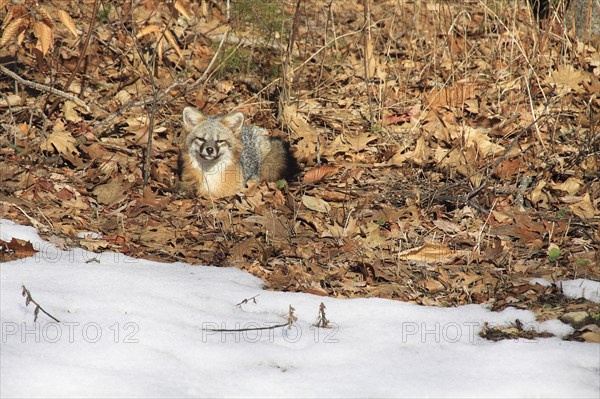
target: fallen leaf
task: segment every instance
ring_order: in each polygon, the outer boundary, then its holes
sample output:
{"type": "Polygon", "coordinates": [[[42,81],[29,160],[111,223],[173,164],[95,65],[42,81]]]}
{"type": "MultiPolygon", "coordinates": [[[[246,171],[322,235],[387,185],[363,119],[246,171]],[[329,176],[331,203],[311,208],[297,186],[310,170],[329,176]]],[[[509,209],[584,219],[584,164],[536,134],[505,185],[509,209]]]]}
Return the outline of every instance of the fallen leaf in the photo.
{"type": "Polygon", "coordinates": [[[20,240],[22,239],[17,239],[13,237],[10,242],[6,243],[6,248],[12,251],[21,258],[22,257],[27,257],[35,255],[38,251],[34,249],[33,245],[30,241],[20,240]]]}
{"type": "Polygon", "coordinates": [[[117,202],[125,198],[125,192],[128,191],[132,184],[128,182],[124,181],[115,180],[108,183],[97,186],[94,188],[93,193],[96,197],[99,202],[103,204],[112,204],[117,202]]]}
{"type": "Polygon", "coordinates": [[[331,205],[325,201],[320,198],[312,196],[306,195],[302,195],[302,203],[309,209],[319,212],[326,213],[331,210],[331,205]]]}
{"type": "Polygon", "coordinates": [[[334,175],[338,172],[339,168],[326,164],[313,168],[306,172],[303,178],[302,183],[315,183],[319,181],[323,180],[334,175]]]}
{"type": "Polygon", "coordinates": [[[398,259],[417,261],[419,262],[432,263],[436,262],[447,263],[455,258],[458,254],[453,251],[444,244],[428,243],[427,244],[400,252],[398,255],[398,259]]]}
{"type": "Polygon", "coordinates": [[[591,201],[590,194],[588,191],[582,198],[581,196],[581,201],[571,205],[569,205],[569,209],[575,214],[579,217],[583,219],[591,219],[599,214],[598,210],[596,209],[591,201]]]}

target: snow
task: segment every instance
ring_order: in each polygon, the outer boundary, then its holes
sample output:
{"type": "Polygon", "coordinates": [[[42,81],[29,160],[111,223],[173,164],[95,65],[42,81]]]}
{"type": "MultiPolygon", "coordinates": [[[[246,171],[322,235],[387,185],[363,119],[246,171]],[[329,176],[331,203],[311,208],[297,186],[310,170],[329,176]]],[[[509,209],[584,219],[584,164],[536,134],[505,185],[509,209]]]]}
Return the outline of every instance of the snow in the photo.
{"type": "MultiPolygon", "coordinates": [[[[556,284],[562,289],[562,293],[567,297],[576,299],[583,298],[596,303],[600,303],[600,282],[579,278],[581,279],[558,281],[556,284]]],[[[539,284],[546,287],[550,286],[553,284],[542,278],[535,278],[530,280],[530,284],[539,284]]]]}
{"type": "Polygon", "coordinates": [[[0,238],[7,241],[14,237],[31,241],[40,252],[33,257],[0,264],[0,320],[2,327],[0,371],[0,397],[424,397],[599,397],[600,344],[561,341],[558,337],[530,340],[486,341],[477,335],[484,323],[509,324],[518,319],[526,326],[565,335],[571,328],[556,320],[537,324],[533,312],[509,308],[496,313],[479,304],[450,308],[434,308],[381,299],[336,299],[305,294],[263,291],[260,280],[235,268],[198,267],[181,263],[167,264],[130,258],[116,253],[94,254],[81,249],[62,251],[39,237],[34,229],[0,219],[0,238]],[[238,333],[210,332],[205,329],[267,326],[286,322],[289,304],[294,307],[298,320],[290,331],[286,328],[238,333]],[[34,305],[25,306],[21,291],[22,283],[30,290],[33,299],[62,323],[55,323],[42,313],[34,324],[34,305]],[[327,330],[313,327],[321,301],[327,306],[326,315],[335,328],[327,330]],[[236,304],[259,294],[255,303],[236,304]]]}
{"type": "Polygon", "coordinates": [[[573,280],[566,280],[561,282],[560,285],[565,296],[572,298],[583,298],[587,299],[596,303],[600,303],[600,282],[582,279],[577,279],[573,280]]]}

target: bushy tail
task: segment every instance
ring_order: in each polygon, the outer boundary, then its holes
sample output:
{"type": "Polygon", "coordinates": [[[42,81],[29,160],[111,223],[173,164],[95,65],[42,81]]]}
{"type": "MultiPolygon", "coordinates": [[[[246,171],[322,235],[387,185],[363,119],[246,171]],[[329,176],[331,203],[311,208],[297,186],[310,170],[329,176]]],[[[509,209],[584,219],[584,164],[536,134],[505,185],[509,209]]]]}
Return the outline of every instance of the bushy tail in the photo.
{"type": "Polygon", "coordinates": [[[298,162],[292,153],[288,142],[280,138],[270,138],[271,150],[264,156],[261,172],[261,178],[268,181],[276,181],[281,179],[285,179],[288,181],[293,180],[296,175],[301,171],[298,162]]]}

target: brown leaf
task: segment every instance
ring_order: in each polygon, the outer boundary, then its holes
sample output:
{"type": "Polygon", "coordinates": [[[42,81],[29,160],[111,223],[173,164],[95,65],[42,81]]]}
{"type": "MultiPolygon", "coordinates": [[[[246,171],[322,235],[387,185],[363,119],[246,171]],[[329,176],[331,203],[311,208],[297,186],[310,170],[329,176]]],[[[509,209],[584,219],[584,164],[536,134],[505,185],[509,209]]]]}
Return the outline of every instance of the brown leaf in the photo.
{"type": "Polygon", "coordinates": [[[309,209],[319,212],[324,213],[328,213],[331,209],[331,205],[325,201],[320,198],[312,196],[306,195],[302,195],[302,201],[303,205],[309,209]]]}
{"type": "Polygon", "coordinates": [[[74,102],[66,100],[68,101],[65,101],[62,108],[63,108],[64,117],[66,121],[73,122],[79,122],[83,119],[82,118],[76,109],[77,105],[74,102]]]}
{"type": "Polygon", "coordinates": [[[188,0],[177,0],[174,6],[177,11],[188,20],[192,20],[192,16],[190,10],[190,5],[188,0]]]}
{"type": "Polygon", "coordinates": [[[319,181],[323,180],[334,175],[338,172],[339,168],[326,164],[316,167],[312,169],[305,173],[302,182],[305,183],[315,183],[319,181]]]}
{"type": "Polygon", "coordinates": [[[38,40],[37,45],[41,51],[43,55],[46,55],[49,50],[52,46],[52,28],[44,22],[40,21],[33,22],[33,31],[38,40]]]}
{"type": "Polygon", "coordinates": [[[165,37],[174,50],[175,50],[181,60],[183,58],[183,54],[180,48],[172,34],[169,30],[165,30],[165,37]]]}
{"type": "Polygon", "coordinates": [[[377,140],[378,136],[366,133],[355,136],[351,136],[353,137],[346,136],[345,139],[350,145],[352,150],[358,152],[364,150],[371,141],[377,140]]]}
{"type": "Polygon", "coordinates": [[[136,37],[138,39],[149,34],[157,32],[160,30],[160,27],[156,25],[149,25],[145,26],[137,32],[136,37]]]}
{"type": "Polygon", "coordinates": [[[55,14],[57,17],[76,39],[79,35],[79,30],[77,29],[73,20],[69,14],[63,10],[58,9],[55,14]]]}
{"type": "Polygon", "coordinates": [[[131,187],[131,183],[117,180],[114,180],[109,183],[100,185],[94,188],[93,193],[97,198],[98,201],[103,204],[110,204],[115,203],[125,198],[125,194],[129,189],[131,187]]]}
{"type": "Polygon", "coordinates": [[[422,262],[431,263],[438,262],[447,263],[455,258],[458,254],[450,249],[446,244],[428,243],[424,245],[400,252],[397,256],[401,259],[422,262]]]}
{"type": "Polygon", "coordinates": [[[40,143],[40,149],[44,151],[54,152],[54,150],[65,157],[66,159],[75,164],[80,160],[78,159],[79,153],[78,149],[76,148],[77,140],[67,131],[63,130],[64,126],[59,120],[55,124],[53,133],[47,136],[47,138],[40,143]]]}
{"type": "Polygon", "coordinates": [[[433,293],[442,291],[445,287],[444,286],[441,282],[437,280],[432,278],[428,278],[428,279],[424,281],[423,285],[429,292],[433,293]]]}
{"type": "Polygon", "coordinates": [[[476,94],[476,85],[472,84],[459,84],[455,86],[447,86],[443,87],[439,90],[435,90],[428,94],[425,99],[425,104],[429,106],[430,109],[435,109],[439,107],[460,107],[468,99],[474,98],[476,94]]]}
{"type": "Polygon", "coordinates": [[[300,141],[295,145],[298,151],[297,153],[300,159],[312,159],[316,152],[316,145],[318,136],[316,131],[312,128],[304,116],[299,113],[297,105],[293,104],[294,105],[285,105],[283,112],[283,119],[284,125],[288,127],[292,132],[292,138],[300,138],[300,141]]]}
{"type": "Polygon", "coordinates": [[[583,219],[591,219],[599,214],[598,210],[594,206],[591,200],[589,191],[581,198],[581,200],[576,203],[569,206],[570,210],[574,213],[579,217],[583,219]]]}
{"type": "Polygon", "coordinates": [[[49,12],[43,7],[38,7],[37,11],[41,17],[40,21],[47,25],[50,29],[54,28],[55,26],[54,22],[49,12]]]}
{"type": "Polygon", "coordinates": [[[21,32],[25,30],[29,22],[24,18],[21,17],[14,20],[5,28],[1,38],[0,39],[0,47],[5,46],[8,41],[19,34],[21,32]]]}
{"type": "Polygon", "coordinates": [[[6,244],[6,247],[20,257],[27,257],[35,255],[38,251],[34,249],[32,243],[28,241],[17,239],[13,237],[10,242],[6,244]]]}
{"type": "Polygon", "coordinates": [[[581,84],[584,80],[588,80],[586,73],[576,69],[571,65],[559,65],[557,70],[553,71],[551,75],[544,82],[552,85],[556,85],[558,93],[562,95],[569,93],[571,90],[579,93],[585,92],[585,91],[581,84]]]}

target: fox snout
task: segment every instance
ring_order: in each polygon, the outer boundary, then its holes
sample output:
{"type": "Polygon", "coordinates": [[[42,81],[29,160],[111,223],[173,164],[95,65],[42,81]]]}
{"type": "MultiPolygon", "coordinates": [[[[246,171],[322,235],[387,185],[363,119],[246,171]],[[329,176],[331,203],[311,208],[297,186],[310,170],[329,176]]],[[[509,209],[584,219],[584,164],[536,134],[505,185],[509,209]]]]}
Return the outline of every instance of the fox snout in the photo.
{"type": "Polygon", "coordinates": [[[197,138],[193,141],[191,150],[196,153],[198,157],[208,161],[216,160],[222,154],[223,150],[221,147],[224,147],[225,144],[217,140],[205,140],[197,138]]]}
{"type": "Polygon", "coordinates": [[[200,153],[201,157],[207,160],[212,160],[216,159],[219,155],[219,147],[211,144],[204,143],[201,147],[200,149],[200,153]]]}

